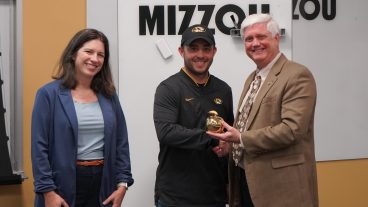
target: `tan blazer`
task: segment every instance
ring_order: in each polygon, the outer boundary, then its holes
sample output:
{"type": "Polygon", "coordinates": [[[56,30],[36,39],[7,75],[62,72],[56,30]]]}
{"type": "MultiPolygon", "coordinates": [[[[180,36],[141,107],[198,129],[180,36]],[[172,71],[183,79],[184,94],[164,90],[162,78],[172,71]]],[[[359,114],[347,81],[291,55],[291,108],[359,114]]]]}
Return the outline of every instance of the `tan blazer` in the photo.
{"type": "MultiPolygon", "coordinates": [[[[315,81],[310,71],[304,66],[288,60],[285,56],[281,55],[272,68],[261,88],[253,104],[247,123],[247,131],[242,133],[241,138],[245,146],[245,151],[243,159],[249,189],[253,203],[255,207],[318,207],[318,199],[313,127],[316,98],[316,88],[315,81]]],[[[240,207],[239,186],[239,179],[234,172],[234,162],[230,158],[229,167],[230,191],[230,207],[240,207]]],[[[238,109],[254,78],[255,71],[246,80],[239,102],[238,109]]]]}

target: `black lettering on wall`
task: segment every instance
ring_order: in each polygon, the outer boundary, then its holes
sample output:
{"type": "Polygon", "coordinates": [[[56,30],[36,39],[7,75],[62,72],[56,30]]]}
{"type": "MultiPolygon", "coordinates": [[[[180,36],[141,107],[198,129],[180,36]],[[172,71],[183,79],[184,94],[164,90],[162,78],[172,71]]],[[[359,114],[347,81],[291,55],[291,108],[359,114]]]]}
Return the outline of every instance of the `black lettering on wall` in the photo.
{"type": "Polygon", "coordinates": [[[300,14],[307,20],[312,20],[316,18],[319,14],[320,8],[320,4],[318,0],[301,0],[299,6],[300,14]],[[313,3],[314,7],[314,11],[311,13],[310,14],[306,12],[305,7],[305,5],[309,2],[313,3]]]}
{"type": "MultiPolygon", "coordinates": [[[[167,11],[165,9],[165,5],[157,5],[152,7],[145,5],[139,7],[139,35],[147,35],[148,32],[152,36],[155,30],[156,30],[157,35],[166,35],[166,31],[168,35],[181,35],[185,29],[189,27],[191,23],[194,24],[200,23],[209,27],[210,22],[215,10],[216,5],[167,5],[167,11]],[[198,12],[204,12],[202,17],[201,22],[191,22],[198,6],[198,12]],[[178,31],[177,29],[177,11],[185,12],[178,31]],[[166,23],[167,25],[167,31],[166,28],[166,23]]],[[[318,17],[320,12],[325,20],[333,20],[336,16],[336,0],[292,0],[292,19],[297,21],[300,17],[309,20],[313,20],[318,17]],[[307,8],[309,6],[313,9],[307,12],[307,8]]],[[[238,22],[234,22],[239,29],[246,16],[243,10],[239,6],[232,4],[227,4],[220,8],[215,15],[215,23],[218,30],[226,35],[230,35],[230,30],[234,28],[235,25],[227,26],[223,23],[229,21],[224,21],[225,15],[230,12],[235,14],[230,16],[235,19],[235,15],[237,16],[238,22]]],[[[249,15],[257,13],[260,5],[260,13],[270,13],[270,4],[249,4],[248,7],[249,11],[249,15]]],[[[210,28],[210,29],[215,35],[215,28],[210,28]]]]}
{"type": "Polygon", "coordinates": [[[296,19],[295,20],[299,19],[299,15],[297,14],[295,14],[295,10],[297,5],[298,0],[293,0],[292,3],[292,19],[296,19]]]}
{"type": "Polygon", "coordinates": [[[254,14],[258,13],[257,12],[257,5],[255,4],[249,4],[249,15],[254,14]]]}
{"type": "Polygon", "coordinates": [[[179,11],[185,11],[185,13],[178,33],[180,36],[184,31],[184,30],[190,26],[190,23],[194,13],[196,6],[197,5],[180,5],[179,7],[179,11]]]}
{"type": "Polygon", "coordinates": [[[261,13],[269,14],[270,12],[270,5],[268,4],[262,4],[261,7],[261,13]]]}
{"type": "Polygon", "coordinates": [[[176,33],[176,6],[174,5],[169,5],[168,8],[168,35],[175,35],[176,33]]]}
{"type": "MultiPolygon", "coordinates": [[[[212,16],[215,6],[216,5],[199,5],[198,7],[198,11],[204,11],[204,14],[202,19],[201,22],[202,25],[208,26],[212,16]]],[[[214,35],[215,33],[215,29],[213,28],[208,28],[214,35]]]]}
{"type": "Polygon", "coordinates": [[[245,15],[243,11],[239,6],[233,4],[229,4],[220,8],[216,14],[215,19],[216,25],[219,30],[223,33],[227,35],[230,35],[230,29],[234,28],[232,27],[230,28],[225,25],[223,19],[226,13],[231,12],[235,13],[235,14],[238,18],[237,26],[239,29],[241,22],[245,19],[245,15]]]}
{"type": "Polygon", "coordinates": [[[299,19],[299,15],[297,13],[299,8],[300,15],[305,19],[308,20],[312,20],[316,18],[321,12],[323,17],[326,20],[331,20],[335,18],[336,16],[336,0],[297,0],[293,0],[292,3],[292,9],[293,7],[292,14],[292,19],[297,20],[299,19]],[[307,3],[311,3],[314,7],[314,11],[310,13],[307,13],[305,7],[307,3]],[[322,1],[322,8],[321,5],[321,1],[322,1]],[[298,5],[299,2],[299,7],[298,5]]]}
{"type": "Polygon", "coordinates": [[[336,14],[336,0],[324,0],[322,1],[322,5],[323,11],[322,9],[322,14],[324,18],[324,19],[329,20],[331,20],[335,18],[336,14]],[[330,1],[330,11],[328,14],[328,1],[330,1]]]}
{"type": "Polygon", "coordinates": [[[158,6],[154,6],[152,17],[150,11],[149,6],[139,6],[139,34],[142,35],[146,35],[146,23],[148,27],[150,35],[152,35],[156,24],[157,22],[157,35],[164,35],[164,6],[160,5],[158,6]]]}
{"type": "Polygon", "coordinates": [[[199,5],[198,7],[198,11],[204,11],[204,14],[202,19],[201,22],[202,25],[208,26],[212,16],[215,6],[216,5],[199,5]]]}

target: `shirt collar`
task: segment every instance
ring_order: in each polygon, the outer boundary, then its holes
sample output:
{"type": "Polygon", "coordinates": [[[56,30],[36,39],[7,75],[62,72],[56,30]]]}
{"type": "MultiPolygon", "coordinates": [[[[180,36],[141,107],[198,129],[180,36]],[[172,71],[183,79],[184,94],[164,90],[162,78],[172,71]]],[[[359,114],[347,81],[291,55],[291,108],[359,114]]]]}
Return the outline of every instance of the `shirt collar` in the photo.
{"type": "MultiPolygon", "coordinates": [[[[190,76],[190,78],[196,85],[198,87],[201,85],[199,84],[198,84],[192,76],[188,73],[186,68],[184,67],[182,67],[181,69],[189,78],[190,76]]],[[[202,85],[205,86],[206,86],[209,80],[210,76],[209,72],[208,71],[208,75],[206,80],[204,84],[202,85]]]]}
{"type": "Polygon", "coordinates": [[[279,52],[275,57],[266,67],[259,69],[257,67],[256,74],[260,76],[261,76],[262,80],[264,80],[267,76],[273,66],[280,57],[281,56],[281,52],[279,52]]]}

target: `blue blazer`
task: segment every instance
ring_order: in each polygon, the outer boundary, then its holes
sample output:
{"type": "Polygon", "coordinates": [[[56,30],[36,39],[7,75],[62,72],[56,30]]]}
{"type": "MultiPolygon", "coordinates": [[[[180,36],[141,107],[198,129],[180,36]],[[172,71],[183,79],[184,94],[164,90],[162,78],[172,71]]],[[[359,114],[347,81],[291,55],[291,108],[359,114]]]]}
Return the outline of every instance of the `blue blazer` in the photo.
{"type": "MultiPolygon", "coordinates": [[[[39,89],[36,96],[32,115],[31,140],[32,165],[34,180],[34,189],[36,194],[35,203],[35,207],[44,207],[44,202],[43,193],[54,190],[72,207],[75,205],[76,185],[76,171],[78,128],[76,112],[71,94],[71,90],[66,88],[61,85],[61,81],[57,80],[47,84],[39,89]]],[[[116,94],[109,99],[101,94],[97,94],[99,103],[102,111],[104,122],[104,165],[100,196],[101,203],[115,190],[118,182],[127,182],[129,186],[133,184],[133,180],[131,172],[129,149],[128,139],[125,118],[116,94]]]]}

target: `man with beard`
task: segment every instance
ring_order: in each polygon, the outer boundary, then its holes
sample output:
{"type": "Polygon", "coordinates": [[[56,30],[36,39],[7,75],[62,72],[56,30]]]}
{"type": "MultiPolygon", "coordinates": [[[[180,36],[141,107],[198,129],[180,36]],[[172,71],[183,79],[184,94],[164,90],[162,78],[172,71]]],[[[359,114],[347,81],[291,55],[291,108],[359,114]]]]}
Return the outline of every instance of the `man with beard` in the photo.
{"type": "Polygon", "coordinates": [[[157,135],[160,145],[160,151],[158,157],[159,163],[156,174],[155,195],[155,203],[157,207],[175,206],[208,207],[225,207],[227,200],[227,193],[226,189],[227,179],[227,156],[228,149],[227,145],[212,138],[206,134],[206,119],[209,111],[214,110],[228,123],[233,123],[233,108],[231,88],[223,81],[210,74],[209,70],[217,50],[212,32],[205,25],[193,25],[185,30],[182,36],[181,45],[178,50],[184,61],[184,66],[175,74],[160,83],[156,90],[154,105],[154,121],[157,135]]]}

